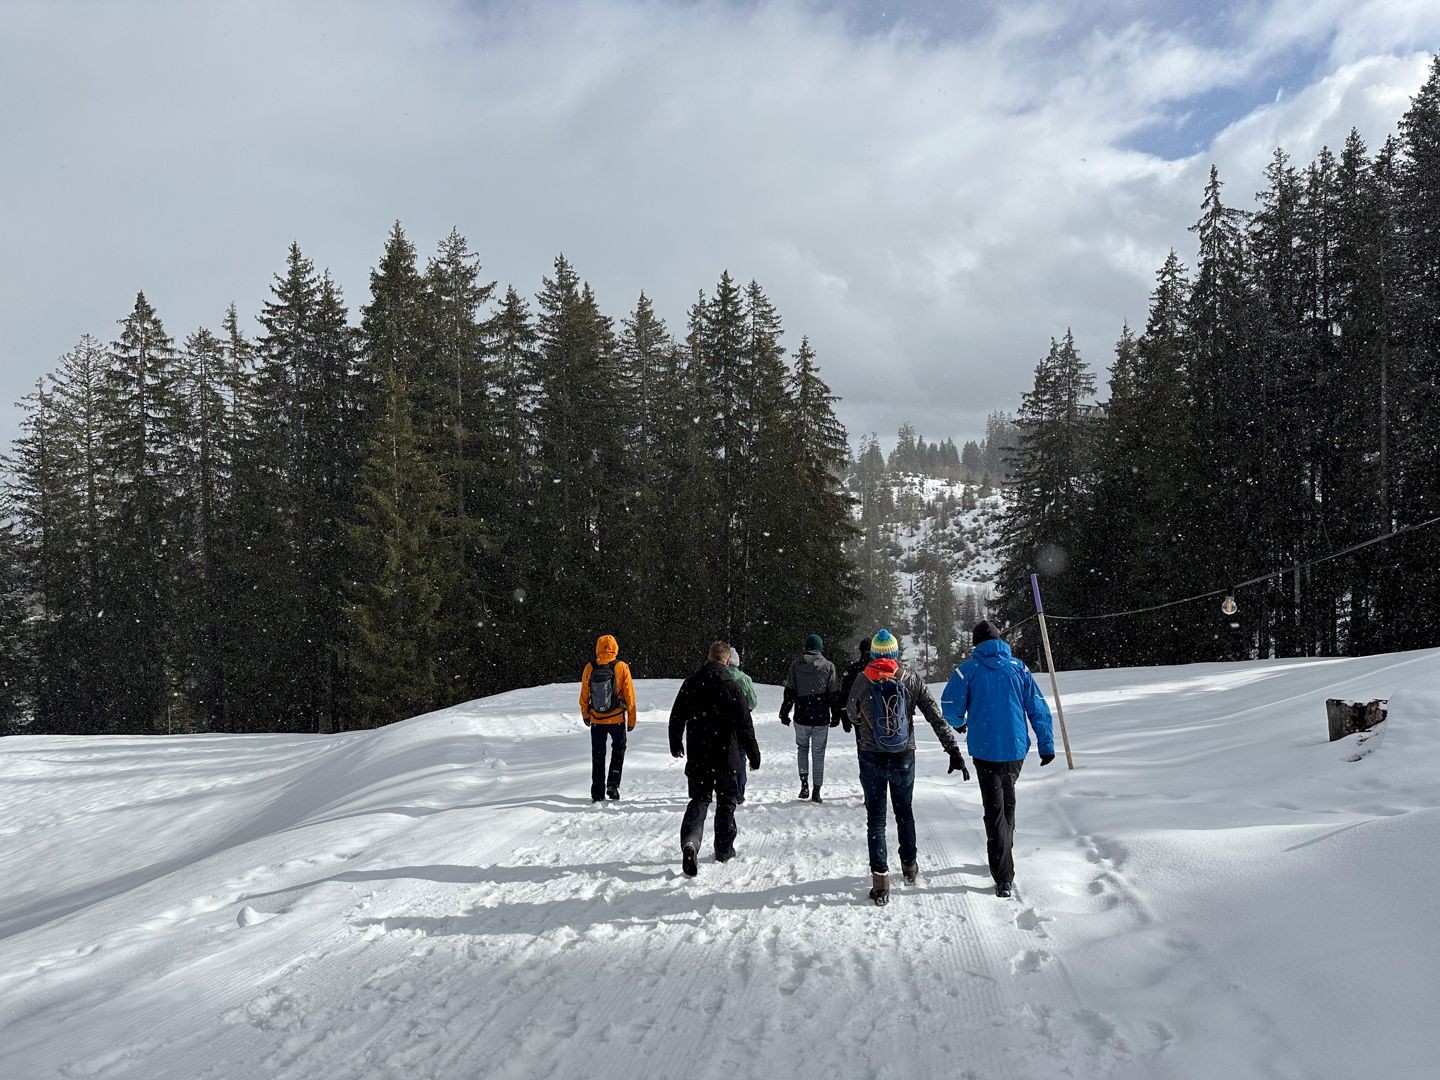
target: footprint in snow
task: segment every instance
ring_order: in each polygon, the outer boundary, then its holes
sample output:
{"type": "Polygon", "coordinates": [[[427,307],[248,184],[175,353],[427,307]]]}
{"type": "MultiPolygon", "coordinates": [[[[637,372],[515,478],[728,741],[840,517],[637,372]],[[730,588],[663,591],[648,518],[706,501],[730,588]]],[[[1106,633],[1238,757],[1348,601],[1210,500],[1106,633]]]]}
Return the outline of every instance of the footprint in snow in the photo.
{"type": "Polygon", "coordinates": [[[1014,925],[1020,930],[1030,932],[1041,938],[1046,938],[1050,935],[1043,929],[1043,923],[1052,920],[1048,917],[1039,915],[1032,907],[1023,910],[1015,916],[1014,925]]]}
{"type": "Polygon", "coordinates": [[[1038,949],[1028,949],[1021,952],[1012,957],[1010,961],[1013,973],[1017,975],[1037,973],[1052,957],[1047,951],[1038,949]]]}

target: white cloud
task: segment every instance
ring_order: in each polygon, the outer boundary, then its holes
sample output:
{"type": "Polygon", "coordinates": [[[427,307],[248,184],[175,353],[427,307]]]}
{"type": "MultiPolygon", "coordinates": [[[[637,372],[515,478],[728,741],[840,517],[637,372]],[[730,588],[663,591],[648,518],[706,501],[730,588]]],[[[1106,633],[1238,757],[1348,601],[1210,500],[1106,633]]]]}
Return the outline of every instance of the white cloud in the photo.
{"type": "Polygon", "coordinates": [[[1373,145],[1385,136],[1423,76],[1423,56],[1391,54],[1435,30],[1428,4],[1381,0],[1356,5],[1283,3],[1245,8],[1227,35],[1127,20],[1101,30],[1080,25],[1058,5],[1011,5],[984,30],[946,40],[907,28],[860,36],[843,16],[798,3],[541,5],[525,10],[432,2],[406,4],[256,4],[245,10],[178,4],[19,4],[0,9],[0,116],[7,261],[0,273],[0,395],[14,399],[83,331],[106,337],[143,287],[176,335],[217,319],[230,298],[253,313],[291,238],[335,274],[358,306],[390,221],[398,216],[424,252],[454,224],[469,236],[490,274],[530,292],[563,250],[618,316],[644,287],[677,329],[698,289],[711,287],[722,269],[763,283],[785,316],[791,345],[809,333],[853,431],[889,431],[909,417],[930,437],[978,435],[987,410],[1014,407],[1050,337],[1072,324],[1089,359],[1103,368],[1123,317],[1140,324],[1153,270],[1170,244],[1185,247],[1211,153],[1173,163],[1125,148],[1125,140],[1198,94],[1252,80],[1288,48],[1330,48],[1328,67],[1316,84],[1231,124],[1212,147],[1242,203],[1277,141],[1303,158],[1356,124],[1373,145]]]}

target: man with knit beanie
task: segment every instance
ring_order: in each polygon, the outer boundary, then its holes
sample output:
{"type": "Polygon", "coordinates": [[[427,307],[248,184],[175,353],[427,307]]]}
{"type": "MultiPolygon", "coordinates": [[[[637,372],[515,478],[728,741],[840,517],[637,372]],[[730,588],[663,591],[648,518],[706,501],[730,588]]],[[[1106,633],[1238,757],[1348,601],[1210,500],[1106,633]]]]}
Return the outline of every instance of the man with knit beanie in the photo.
{"type": "Polygon", "coordinates": [[[634,730],[637,714],[633,680],[627,664],[618,660],[618,643],[613,635],[605,634],[597,639],[595,663],[586,665],[582,675],[579,704],[583,723],[590,729],[592,748],[592,802],[600,802],[605,798],[618,801],[628,732],[634,730]],[[605,765],[607,742],[612,746],[608,774],[605,765]]]}
{"type": "Polygon", "coordinates": [[[915,767],[914,713],[919,708],[949,756],[949,772],[960,771],[964,780],[970,777],[957,741],[920,676],[898,662],[899,642],[888,629],[882,629],[870,640],[870,664],[856,676],[845,710],[856,734],[860,776],[865,800],[872,885],[869,895],[876,905],[885,905],[889,900],[888,845],[886,830],[887,795],[896,821],[903,877],[907,884],[914,884],[918,876],[918,847],[912,804],[915,767]]]}
{"type": "Polygon", "coordinates": [[[1054,743],[1050,711],[1028,667],[1012,654],[1008,644],[998,638],[988,621],[982,621],[972,629],[973,651],[971,657],[955,670],[942,694],[942,708],[948,724],[966,735],[982,796],[989,865],[999,898],[1012,896],[1014,877],[1013,840],[1015,825],[1015,784],[1031,745],[1026,720],[1035,733],[1042,767],[1054,760],[1054,743]]]}
{"type": "MultiPolygon", "coordinates": [[[[739,686],[746,700],[748,708],[752,711],[757,707],[758,699],[751,677],[742,671],[740,665],[740,655],[737,649],[731,646],[728,665],[731,676],[739,686]]],[[[737,789],[736,803],[741,806],[745,801],[745,793],[748,773],[743,755],[736,771],[737,789]]]]}
{"type": "Polygon", "coordinates": [[[781,724],[790,725],[793,710],[800,782],[799,799],[820,803],[829,728],[839,723],[838,717],[833,716],[833,699],[838,685],[834,665],[822,655],[823,642],[820,636],[812,633],[805,640],[805,651],[792,662],[784,684],[784,698],[780,712],[781,724]],[[813,765],[813,790],[811,785],[813,765]]]}

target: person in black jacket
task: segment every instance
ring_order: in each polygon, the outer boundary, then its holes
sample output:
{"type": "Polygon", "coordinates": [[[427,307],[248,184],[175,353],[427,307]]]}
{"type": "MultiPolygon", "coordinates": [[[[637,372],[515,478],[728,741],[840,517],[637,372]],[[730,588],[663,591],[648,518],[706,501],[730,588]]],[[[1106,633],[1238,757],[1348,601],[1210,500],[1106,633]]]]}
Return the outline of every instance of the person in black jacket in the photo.
{"type": "Polygon", "coordinates": [[[696,861],[712,797],[716,801],[715,830],[715,859],[721,863],[735,856],[737,771],[744,757],[752,770],[759,770],[761,758],[750,711],[742,690],[728,670],[730,646],[718,640],[711,645],[707,662],[683,683],[672,708],[669,723],[670,748],[673,758],[687,757],[686,771],[689,801],[681,826],[682,866],[687,877],[699,872],[696,861]]]}
{"type": "Polygon", "coordinates": [[[857,678],[871,662],[870,647],[872,641],[868,638],[861,638],[857,644],[858,657],[847,666],[841,676],[840,687],[834,699],[834,709],[847,734],[852,730],[852,724],[846,711],[851,691],[857,678]]]}

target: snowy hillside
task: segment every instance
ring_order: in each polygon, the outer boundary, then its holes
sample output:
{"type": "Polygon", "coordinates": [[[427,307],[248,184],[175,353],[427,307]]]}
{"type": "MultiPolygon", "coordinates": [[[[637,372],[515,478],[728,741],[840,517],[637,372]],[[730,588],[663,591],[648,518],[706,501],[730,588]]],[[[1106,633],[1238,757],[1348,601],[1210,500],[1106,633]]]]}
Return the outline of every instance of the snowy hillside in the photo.
{"type": "MultiPolygon", "coordinates": [[[[905,553],[905,564],[912,564],[914,555],[928,544],[937,544],[947,557],[956,589],[978,589],[982,594],[992,588],[1000,567],[999,548],[1000,519],[1006,502],[999,490],[920,474],[897,474],[893,478],[897,507],[896,519],[889,532],[905,553]]],[[[912,588],[915,574],[913,567],[901,573],[912,588]]]]}
{"type": "Polygon", "coordinates": [[[986,616],[1001,562],[1000,529],[1005,507],[1005,495],[988,485],[963,482],[920,473],[874,469],[849,478],[860,532],[854,554],[862,597],[859,612],[860,629],[868,635],[883,623],[898,631],[907,658],[930,677],[940,678],[966,652],[973,623],[986,616]]]}
{"type": "Polygon", "coordinates": [[[732,864],[704,860],[693,882],[677,873],[684,778],[666,751],[663,723],[676,683],[640,683],[642,707],[620,804],[588,803],[588,745],[569,686],[519,691],[371,732],[332,737],[8,738],[0,751],[0,1078],[132,1077],[220,1080],[347,1078],[970,1077],[1433,1077],[1440,1052],[1435,942],[1440,939],[1440,650],[1360,659],[1283,661],[1062,675],[1078,769],[1028,763],[1019,785],[1018,900],[997,900],[987,878],[977,790],[949,776],[933,739],[921,751],[916,797],[923,879],[880,910],[866,902],[864,820],[851,746],[834,740],[824,806],[797,803],[792,735],[774,719],[779,691],[761,687],[762,770],[754,775],[732,864]],[[1391,719],[1367,739],[1325,742],[1325,697],[1390,697],[1391,719]]]}

